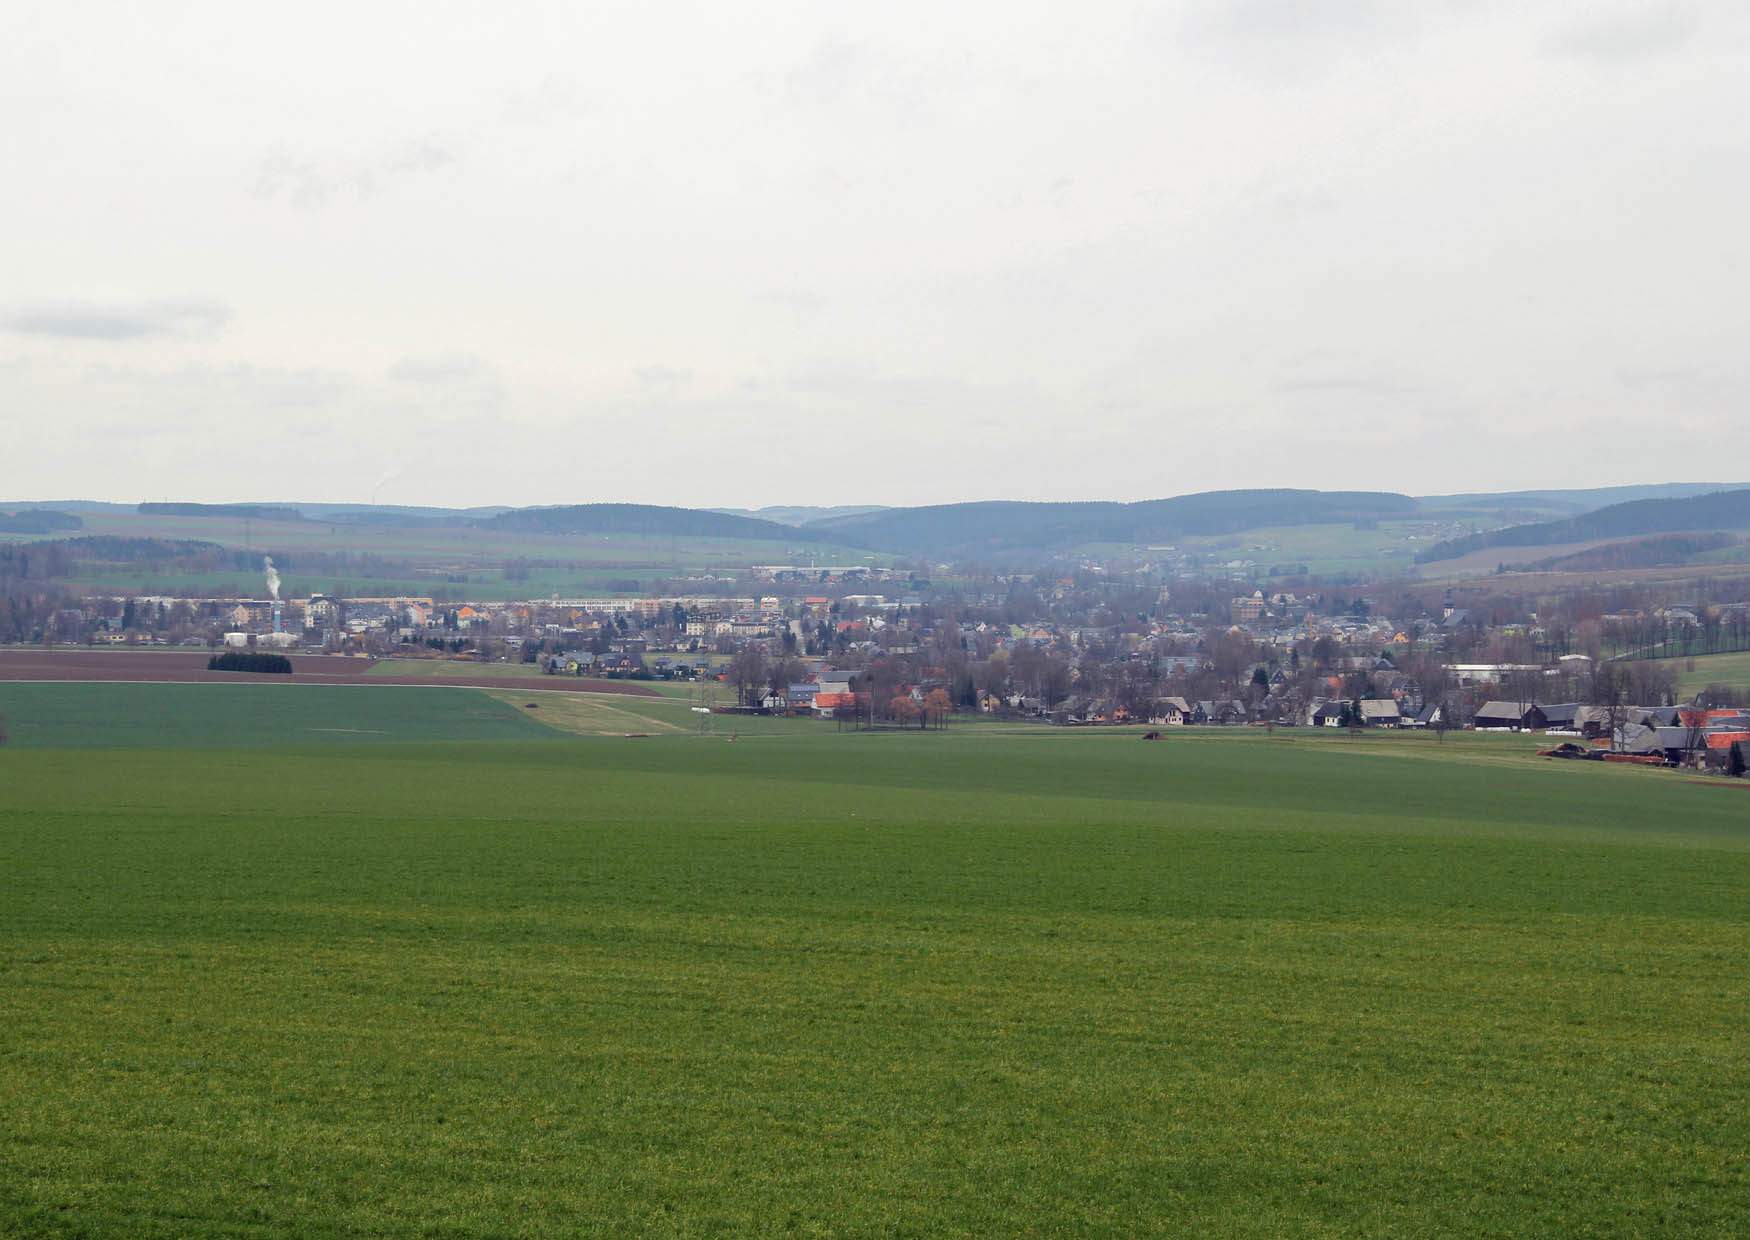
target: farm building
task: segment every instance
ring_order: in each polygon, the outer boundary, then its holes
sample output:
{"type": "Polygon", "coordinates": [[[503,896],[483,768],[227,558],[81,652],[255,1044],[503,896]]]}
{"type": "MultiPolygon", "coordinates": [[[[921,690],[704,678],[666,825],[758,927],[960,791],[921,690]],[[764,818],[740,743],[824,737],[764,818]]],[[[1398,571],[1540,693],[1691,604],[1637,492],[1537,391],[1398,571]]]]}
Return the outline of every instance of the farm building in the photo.
{"type": "Polygon", "coordinates": [[[1169,696],[1155,700],[1151,708],[1149,722],[1161,724],[1181,725],[1189,721],[1193,710],[1185,698],[1178,696],[1169,696]]]}
{"type": "Polygon", "coordinates": [[[1403,726],[1413,728],[1438,728],[1447,721],[1444,707],[1438,704],[1428,704],[1404,721],[1403,726]]]}
{"type": "Polygon", "coordinates": [[[1582,708],[1577,702],[1563,704],[1546,704],[1539,707],[1545,718],[1544,728],[1553,730],[1570,731],[1577,730],[1577,716],[1582,708]]]}
{"type": "Polygon", "coordinates": [[[1389,699],[1365,699],[1360,702],[1361,714],[1361,723],[1365,726],[1394,728],[1400,726],[1403,721],[1398,701],[1389,699]]]}
{"type": "Polygon", "coordinates": [[[1473,719],[1473,726],[1478,729],[1541,730],[1548,726],[1547,718],[1541,708],[1533,703],[1525,702],[1489,701],[1478,709],[1473,719]]]}

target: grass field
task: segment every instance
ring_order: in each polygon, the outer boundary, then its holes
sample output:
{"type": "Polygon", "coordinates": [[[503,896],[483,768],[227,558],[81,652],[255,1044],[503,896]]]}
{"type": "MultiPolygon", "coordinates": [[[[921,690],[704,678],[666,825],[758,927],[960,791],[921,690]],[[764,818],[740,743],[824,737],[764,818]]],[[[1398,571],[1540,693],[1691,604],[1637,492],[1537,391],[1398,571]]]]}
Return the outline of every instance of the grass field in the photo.
{"type": "Polygon", "coordinates": [[[217,683],[207,684],[0,682],[0,717],[6,720],[12,747],[33,748],[273,746],[321,743],[407,742],[461,739],[482,740],[550,739],[552,733],[513,705],[475,689],[438,687],[217,683]]]}
{"type": "MultiPolygon", "coordinates": [[[[610,694],[576,693],[533,695],[517,689],[484,690],[499,701],[528,710],[533,705],[530,716],[547,727],[575,735],[682,734],[699,732],[699,718],[685,698],[670,696],[649,698],[610,694]]],[[[715,715],[707,722],[711,734],[721,738],[749,736],[808,736],[837,731],[832,721],[782,717],[715,715]]],[[[723,694],[725,702],[733,695],[723,694]]]]}
{"type": "Polygon", "coordinates": [[[1711,684],[1724,683],[1745,692],[1750,692],[1750,652],[1703,655],[1658,661],[1677,675],[1678,697],[1688,699],[1711,684]]]}
{"type": "MultiPolygon", "coordinates": [[[[1721,781],[1528,758],[1524,739],[1178,733],[1159,745],[1116,731],[952,729],[945,733],[552,738],[508,730],[442,743],[187,750],[0,748],[0,1232],[47,1235],[977,1234],[1093,1232],[1276,1235],[1736,1234],[1749,1216],[1750,797],[1721,781]]],[[[470,691],[335,688],[356,703],[470,691]]]]}

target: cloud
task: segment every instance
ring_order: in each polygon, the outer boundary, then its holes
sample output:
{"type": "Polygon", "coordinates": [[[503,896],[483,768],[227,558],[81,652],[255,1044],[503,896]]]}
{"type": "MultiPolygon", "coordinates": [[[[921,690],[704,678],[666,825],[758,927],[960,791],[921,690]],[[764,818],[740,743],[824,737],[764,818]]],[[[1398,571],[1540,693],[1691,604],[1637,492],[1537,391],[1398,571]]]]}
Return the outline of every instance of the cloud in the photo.
{"type": "Polygon", "coordinates": [[[529,86],[521,86],[500,92],[501,118],[508,125],[540,126],[585,115],[597,109],[597,100],[574,75],[551,72],[529,86]]]}
{"type": "Polygon", "coordinates": [[[757,295],[762,300],[785,308],[799,314],[813,314],[822,310],[827,306],[827,299],[818,292],[804,288],[775,288],[763,292],[757,295]]]}
{"type": "Polygon", "coordinates": [[[442,418],[469,417],[485,414],[497,415],[505,403],[506,385],[499,371],[486,361],[467,353],[444,353],[404,357],[388,368],[385,375],[390,384],[389,403],[394,408],[442,418]]]}
{"type": "Polygon", "coordinates": [[[0,330],[17,334],[81,340],[120,341],[157,337],[201,337],[213,335],[233,317],[230,308],[220,303],[201,299],[169,299],[135,302],[49,301],[20,304],[0,309],[0,330]]]}
{"type": "Polygon", "coordinates": [[[497,372],[482,359],[466,353],[445,353],[440,354],[404,357],[389,367],[385,375],[391,382],[422,385],[445,385],[470,384],[485,382],[498,383],[497,372]]]}
{"type": "Polygon", "coordinates": [[[634,370],[634,376],[643,386],[664,389],[671,389],[689,384],[695,376],[691,369],[674,367],[659,364],[639,367],[634,370]]]}
{"type": "Polygon", "coordinates": [[[1302,42],[1307,40],[1375,34],[1386,27],[1386,6],[1374,0],[1215,0],[1197,5],[1184,21],[1183,33],[1191,42],[1302,42]]]}
{"type": "Polygon", "coordinates": [[[434,136],[399,140],[356,154],[324,154],[279,147],[268,152],[257,165],[252,193],[265,200],[285,200],[303,209],[321,208],[339,196],[357,201],[374,196],[394,183],[434,173],[458,164],[461,159],[452,145],[434,136]]]}
{"type": "Polygon", "coordinates": [[[1650,3],[1620,4],[1593,11],[1555,31],[1545,43],[1545,50],[1554,55],[1571,57],[1610,65],[1621,64],[1661,55],[1684,45],[1691,39],[1700,24],[1690,5],[1673,2],[1650,3]]]}
{"type": "Polygon", "coordinates": [[[1286,377],[1274,383],[1271,390],[1284,395],[1319,395],[1326,394],[1387,397],[1407,395],[1426,390],[1418,385],[1387,376],[1358,373],[1333,372],[1286,377]]]}

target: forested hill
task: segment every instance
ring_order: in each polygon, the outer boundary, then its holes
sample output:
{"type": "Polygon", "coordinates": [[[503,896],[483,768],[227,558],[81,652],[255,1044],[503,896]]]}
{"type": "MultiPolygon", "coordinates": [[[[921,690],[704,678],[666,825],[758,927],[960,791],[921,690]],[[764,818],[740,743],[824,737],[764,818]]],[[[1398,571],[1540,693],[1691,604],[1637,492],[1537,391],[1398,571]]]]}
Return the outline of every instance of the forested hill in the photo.
{"type": "Polygon", "coordinates": [[[1147,542],[1193,535],[1225,534],[1258,527],[1398,519],[1415,516],[1417,505],[1410,497],[1392,493],[1276,489],[1210,492],[1142,502],[1033,503],[997,501],[896,509],[813,522],[806,528],[831,532],[844,540],[893,552],[932,555],[993,553],[1012,550],[1067,547],[1089,542],[1147,542]]]}
{"type": "Polygon", "coordinates": [[[1750,488],[1677,499],[1647,499],[1612,505],[1573,518],[1513,526],[1436,544],[1417,557],[1418,562],[1439,562],[1489,548],[1556,545],[1684,531],[1750,530],[1750,488]]]}
{"type": "Polygon", "coordinates": [[[16,512],[0,512],[0,533],[43,534],[82,528],[83,519],[71,513],[48,509],[28,509],[16,512]]]}
{"type": "Polygon", "coordinates": [[[511,510],[475,523],[483,528],[554,534],[606,534],[720,538],[788,542],[835,542],[843,540],[818,526],[796,527],[760,519],[700,510],[650,505],[607,503],[511,510]]]}
{"type": "Polygon", "coordinates": [[[145,502],[139,504],[137,510],[141,515],[245,519],[271,521],[299,521],[305,519],[297,507],[254,504],[211,504],[187,502],[145,502]]]}

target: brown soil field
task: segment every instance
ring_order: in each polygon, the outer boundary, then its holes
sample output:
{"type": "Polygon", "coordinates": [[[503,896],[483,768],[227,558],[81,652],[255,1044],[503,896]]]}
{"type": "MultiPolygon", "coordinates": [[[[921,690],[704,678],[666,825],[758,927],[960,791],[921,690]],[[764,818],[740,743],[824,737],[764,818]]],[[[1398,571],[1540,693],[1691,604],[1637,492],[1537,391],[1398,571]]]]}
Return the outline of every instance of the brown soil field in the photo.
{"type": "Polygon", "coordinates": [[[198,651],[95,651],[64,649],[0,649],[0,681],[105,681],[158,683],[223,682],[437,686],[622,694],[646,697],[661,696],[636,682],[533,675],[526,678],[474,677],[369,676],[372,660],[339,656],[291,655],[292,676],[209,671],[206,666],[210,654],[198,651]]]}

